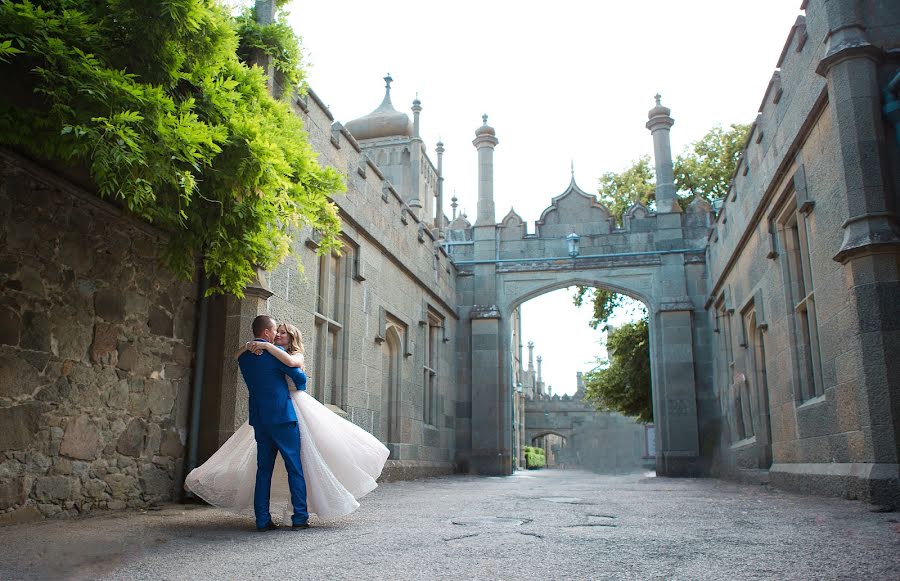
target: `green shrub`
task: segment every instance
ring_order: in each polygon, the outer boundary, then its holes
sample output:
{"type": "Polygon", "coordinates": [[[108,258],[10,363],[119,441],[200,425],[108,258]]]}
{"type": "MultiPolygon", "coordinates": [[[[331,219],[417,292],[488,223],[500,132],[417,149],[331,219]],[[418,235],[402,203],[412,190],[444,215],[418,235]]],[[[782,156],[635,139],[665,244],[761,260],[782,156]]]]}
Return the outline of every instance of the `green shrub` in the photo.
{"type": "Polygon", "coordinates": [[[546,461],[545,453],[543,448],[526,446],[524,449],[526,464],[526,469],[537,469],[545,467],[546,461]]]}

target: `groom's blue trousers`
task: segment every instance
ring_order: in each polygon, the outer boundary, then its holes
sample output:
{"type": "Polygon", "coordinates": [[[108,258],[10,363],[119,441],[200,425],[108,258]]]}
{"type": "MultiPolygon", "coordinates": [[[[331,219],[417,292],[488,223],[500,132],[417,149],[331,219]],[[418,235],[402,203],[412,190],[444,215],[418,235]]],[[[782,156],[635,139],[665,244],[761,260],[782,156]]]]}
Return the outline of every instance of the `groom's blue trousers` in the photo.
{"type": "Polygon", "coordinates": [[[254,496],[254,506],[257,528],[266,527],[272,519],[269,511],[272,476],[276,460],[276,455],[280,451],[287,472],[293,510],[292,525],[304,524],[308,519],[306,485],[300,457],[300,434],[297,422],[254,425],[257,448],[257,469],[254,496]]]}

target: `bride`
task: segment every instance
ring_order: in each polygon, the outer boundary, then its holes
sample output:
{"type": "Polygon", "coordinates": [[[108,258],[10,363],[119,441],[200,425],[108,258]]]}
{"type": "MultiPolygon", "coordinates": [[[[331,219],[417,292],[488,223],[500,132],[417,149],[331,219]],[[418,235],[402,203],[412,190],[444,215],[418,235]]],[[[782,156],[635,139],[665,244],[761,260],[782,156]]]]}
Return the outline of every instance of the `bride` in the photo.
{"type": "MultiPolygon", "coordinates": [[[[337,415],[304,391],[291,390],[291,397],[298,419],[301,441],[301,462],[307,486],[308,511],[322,520],[331,520],[347,515],[360,506],[357,500],[377,487],[377,481],[390,452],[379,440],[363,429],[337,415]]],[[[240,514],[253,515],[253,503],[256,469],[256,444],[253,428],[246,421],[204,464],[191,471],[185,481],[185,488],[212,505],[240,514]]],[[[304,363],[303,345],[300,331],[294,325],[282,324],[278,326],[275,344],[250,340],[236,355],[248,350],[259,355],[264,349],[288,366],[302,368],[304,363]]],[[[286,471],[283,462],[276,462],[272,483],[270,507],[273,514],[282,514],[284,522],[289,522],[292,511],[286,471]]]]}

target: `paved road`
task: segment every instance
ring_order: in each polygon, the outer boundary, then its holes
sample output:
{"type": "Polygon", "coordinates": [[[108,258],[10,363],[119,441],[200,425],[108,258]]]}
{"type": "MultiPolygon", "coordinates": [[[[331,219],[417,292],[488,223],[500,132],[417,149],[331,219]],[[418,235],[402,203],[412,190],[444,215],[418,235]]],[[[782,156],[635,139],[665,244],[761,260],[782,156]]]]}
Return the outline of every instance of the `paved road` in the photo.
{"type": "Polygon", "coordinates": [[[120,513],[0,528],[0,578],[217,579],[270,578],[331,579],[839,579],[900,579],[900,513],[872,513],[869,505],[838,499],[807,497],[713,480],[664,479],[641,475],[609,477],[577,471],[544,470],[502,478],[455,477],[385,484],[364,499],[362,508],[348,518],[302,531],[281,530],[256,534],[250,520],[207,507],[171,504],[158,511],[120,513]]]}

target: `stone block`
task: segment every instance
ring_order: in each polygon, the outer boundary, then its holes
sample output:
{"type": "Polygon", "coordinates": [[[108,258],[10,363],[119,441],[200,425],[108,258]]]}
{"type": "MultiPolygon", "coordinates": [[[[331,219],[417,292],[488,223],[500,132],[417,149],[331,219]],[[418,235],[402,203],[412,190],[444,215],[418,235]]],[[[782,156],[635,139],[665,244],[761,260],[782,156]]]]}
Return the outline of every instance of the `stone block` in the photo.
{"type": "Polygon", "coordinates": [[[117,368],[127,371],[133,371],[137,365],[138,359],[138,353],[134,346],[131,342],[121,342],[118,344],[117,355],[117,368]]]}
{"type": "Polygon", "coordinates": [[[174,406],[176,391],[173,382],[166,380],[147,380],[145,384],[145,389],[146,403],[151,413],[159,415],[165,415],[170,414],[174,406]]]}
{"type": "Polygon", "coordinates": [[[157,306],[151,306],[148,321],[148,326],[152,334],[168,337],[172,337],[174,332],[174,322],[172,316],[163,309],[157,306]]]}
{"type": "Polygon", "coordinates": [[[123,474],[109,474],[102,479],[109,488],[109,493],[116,499],[122,499],[135,495],[139,492],[138,485],[138,481],[135,477],[123,474]]]}
{"type": "Polygon", "coordinates": [[[51,338],[49,318],[45,312],[25,311],[22,318],[22,328],[23,332],[21,337],[20,346],[24,349],[47,352],[51,352],[51,338]]]}
{"type": "Polygon", "coordinates": [[[41,427],[40,420],[42,408],[40,404],[30,402],[0,409],[0,451],[11,450],[23,450],[34,444],[35,436],[41,427]]]}
{"type": "Polygon", "coordinates": [[[45,380],[39,376],[39,370],[32,365],[21,355],[12,350],[2,350],[0,354],[0,397],[15,398],[32,394],[45,380]]]}
{"type": "Polygon", "coordinates": [[[100,322],[96,322],[94,329],[94,336],[90,351],[90,358],[92,362],[100,364],[111,365],[116,365],[118,358],[118,339],[119,329],[116,325],[100,322]]]}
{"type": "Polygon", "coordinates": [[[85,460],[92,460],[96,458],[99,450],[99,430],[95,423],[86,415],[81,415],[67,426],[60,447],[60,454],[67,457],[85,460]]]}
{"type": "Polygon", "coordinates": [[[94,296],[94,306],[95,314],[110,323],[123,322],[126,315],[126,300],[121,291],[117,289],[107,289],[98,291],[94,296]]]}
{"type": "Polygon", "coordinates": [[[35,479],[33,494],[36,499],[47,501],[59,501],[72,500],[78,497],[81,492],[81,485],[79,479],[66,475],[59,475],[57,476],[43,476],[35,479]]]}
{"type": "Polygon", "coordinates": [[[152,464],[147,464],[142,467],[140,480],[141,488],[145,496],[160,497],[165,498],[170,497],[174,489],[174,485],[173,481],[167,472],[152,464]]]}
{"type": "Polygon", "coordinates": [[[147,426],[145,421],[140,418],[133,418],[119,437],[116,446],[116,450],[121,454],[127,456],[136,457],[140,456],[144,448],[147,431],[147,426]]]}
{"type": "Polygon", "coordinates": [[[14,346],[18,345],[22,327],[22,320],[18,313],[6,307],[0,308],[0,345],[9,345],[14,346]]]}
{"type": "Polygon", "coordinates": [[[106,403],[110,408],[117,409],[127,409],[129,401],[129,383],[125,378],[110,387],[106,392],[106,403]]]}
{"type": "Polygon", "coordinates": [[[185,445],[180,436],[177,430],[170,429],[165,431],[162,435],[159,451],[160,455],[167,456],[173,458],[179,458],[184,455],[185,445]]]}
{"type": "Polygon", "coordinates": [[[26,494],[24,478],[20,477],[16,477],[9,480],[0,481],[0,510],[5,510],[14,506],[20,505],[24,503],[26,499],[26,494]]]}

